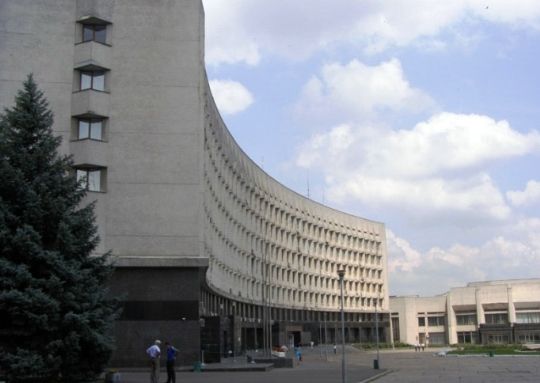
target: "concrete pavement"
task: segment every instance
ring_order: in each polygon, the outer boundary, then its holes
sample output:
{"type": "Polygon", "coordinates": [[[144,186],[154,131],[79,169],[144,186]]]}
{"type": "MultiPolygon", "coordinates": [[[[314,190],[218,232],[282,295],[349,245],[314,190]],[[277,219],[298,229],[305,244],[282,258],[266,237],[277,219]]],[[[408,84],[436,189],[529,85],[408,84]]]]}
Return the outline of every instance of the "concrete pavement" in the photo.
{"type": "MultiPolygon", "coordinates": [[[[540,382],[540,356],[497,356],[493,357],[483,356],[450,356],[442,357],[436,356],[431,349],[424,352],[416,352],[381,353],[381,366],[392,371],[388,374],[376,380],[377,383],[435,382],[439,383],[456,382],[478,383],[487,382],[491,383],[540,382]]],[[[355,363],[362,363],[366,356],[355,358],[355,363]]]]}
{"type": "MultiPolygon", "coordinates": [[[[373,359],[377,356],[372,352],[357,351],[348,347],[347,362],[348,383],[374,381],[378,383],[438,382],[436,383],[461,382],[479,383],[484,382],[540,382],[540,356],[498,356],[494,357],[482,356],[457,357],[453,356],[442,357],[435,355],[438,350],[430,349],[423,352],[415,352],[411,350],[381,351],[380,356],[380,370],[373,370],[373,359]]],[[[323,353],[322,359],[318,348],[312,350],[304,349],[303,362],[293,369],[274,369],[264,372],[177,372],[177,383],[188,383],[272,383],[276,382],[311,383],[341,383],[341,356],[330,354],[327,361],[323,353]]],[[[122,383],[149,383],[149,372],[122,372],[122,383]]],[[[166,382],[166,373],[162,371],[160,381],[166,382]]]]}

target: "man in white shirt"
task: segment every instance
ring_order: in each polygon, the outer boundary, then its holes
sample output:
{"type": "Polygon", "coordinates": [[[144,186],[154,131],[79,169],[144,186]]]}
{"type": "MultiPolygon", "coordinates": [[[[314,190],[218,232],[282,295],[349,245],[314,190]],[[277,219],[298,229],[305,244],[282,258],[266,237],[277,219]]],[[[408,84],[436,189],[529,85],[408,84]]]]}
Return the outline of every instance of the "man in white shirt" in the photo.
{"type": "Polygon", "coordinates": [[[161,352],[159,346],[162,342],[159,340],[155,340],[154,344],[146,350],[147,355],[151,358],[151,370],[150,383],[159,383],[160,363],[160,356],[161,352]]]}

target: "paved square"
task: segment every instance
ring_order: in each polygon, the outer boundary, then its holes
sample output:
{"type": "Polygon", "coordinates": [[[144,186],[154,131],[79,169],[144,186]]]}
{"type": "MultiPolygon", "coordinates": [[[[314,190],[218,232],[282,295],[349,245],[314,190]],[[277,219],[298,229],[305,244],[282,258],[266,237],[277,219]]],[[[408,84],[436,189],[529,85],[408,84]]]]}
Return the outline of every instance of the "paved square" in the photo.
{"type": "MultiPolygon", "coordinates": [[[[381,370],[372,370],[375,354],[371,352],[364,352],[349,348],[347,359],[348,383],[356,383],[368,381],[373,378],[376,383],[435,382],[439,383],[454,382],[478,383],[483,382],[540,382],[540,356],[498,356],[494,357],[482,356],[458,357],[453,356],[441,357],[436,355],[436,350],[427,350],[423,352],[416,352],[410,350],[398,351],[384,351],[380,353],[380,362],[381,370]],[[382,376],[376,376],[388,372],[382,376]]],[[[272,383],[276,382],[309,383],[341,383],[340,355],[329,354],[328,361],[320,356],[320,351],[316,350],[305,350],[303,363],[293,369],[275,369],[265,372],[177,372],[177,382],[182,383],[272,383]]],[[[149,372],[122,372],[122,383],[136,383],[149,382],[149,372]]],[[[160,381],[166,382],[166,372],[161,373],[160,381]]]]}

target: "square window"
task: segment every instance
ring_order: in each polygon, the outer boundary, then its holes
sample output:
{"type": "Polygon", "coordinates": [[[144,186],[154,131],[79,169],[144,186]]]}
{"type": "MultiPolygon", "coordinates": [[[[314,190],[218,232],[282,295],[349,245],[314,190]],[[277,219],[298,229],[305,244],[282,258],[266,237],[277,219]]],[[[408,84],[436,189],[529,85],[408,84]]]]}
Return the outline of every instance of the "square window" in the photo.
{"type": "Polygon", "coordinates": [[[103,119],[78,119],[78,131],[77,138],[81,140],[90,138],[96,140],[102,140],[103,136],[103,119]]]}
{"type": "Polygon", "coordinates": [[[83,24],[82,28],[83,42],[94,41],[106,44],[106,25],[88,24],[83,24]]]}
{"type": "Polygon", "coordinates": [[[80,90],[85,90],[90,89],[102,91],[105,91],[105,71],[83,71],[80,75],[80,90]]]}
{"type": "Polygon", "coordinates": [[[79,183],[81,188],[89,191],[100,192],[102,191],[101,187],[101,183],[102,169],[76,169],[76,178],[79,183]]]}

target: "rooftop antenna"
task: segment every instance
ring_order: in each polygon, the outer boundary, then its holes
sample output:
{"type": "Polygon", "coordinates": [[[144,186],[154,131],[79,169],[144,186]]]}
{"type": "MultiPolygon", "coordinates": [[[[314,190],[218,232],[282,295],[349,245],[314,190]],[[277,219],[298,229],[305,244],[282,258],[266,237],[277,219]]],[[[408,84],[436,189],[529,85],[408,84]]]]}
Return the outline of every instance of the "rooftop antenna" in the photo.
{"type": "Polygon", "coordinates": [[[309,171],[307,174],[307,198],[310,198],[310,190],[309,175],[309,171]]]}

